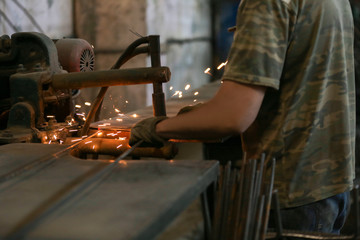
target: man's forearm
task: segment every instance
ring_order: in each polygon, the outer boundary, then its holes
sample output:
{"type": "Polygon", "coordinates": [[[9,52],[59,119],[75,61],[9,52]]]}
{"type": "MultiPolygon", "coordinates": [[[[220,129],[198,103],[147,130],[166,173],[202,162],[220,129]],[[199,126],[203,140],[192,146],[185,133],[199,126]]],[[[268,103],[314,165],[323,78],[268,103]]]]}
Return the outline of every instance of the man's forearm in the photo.
{"type": "Polygon", "coordinates": [[[156,128],[156,132],[160,137],[175,139],[187,139],[210,140],[217,139],[240,133],[246,130],[254,120],[260,107],[265,91],[264,87],[245,85],[229,81],[225,81],[216,95],[213,99],[192,111],[175,117],[167,119],[157,124],[156,128]]]}

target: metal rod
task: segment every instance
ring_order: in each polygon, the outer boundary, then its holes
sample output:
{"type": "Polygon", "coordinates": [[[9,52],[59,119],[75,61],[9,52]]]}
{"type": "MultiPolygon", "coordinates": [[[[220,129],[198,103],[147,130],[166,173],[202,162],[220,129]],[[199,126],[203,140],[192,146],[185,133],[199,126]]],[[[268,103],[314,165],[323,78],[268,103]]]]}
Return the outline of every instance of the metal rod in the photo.
{"type": "Polygon", "coordinates": [[[354,232],[355,236],[354,239],[356,239],[356,240],[360,238],[360,213],[359,190],[359,185],[355,185],[353,191],[353,200],[355,215],[355,226],[354,232]]]}
{"type": "Polygon", "coordinates": [[[273,207],[275,215],[275,221],[276,235],[276,239],[283,239],[283,228],[281,218],[280,208],[278,195],[278,191],[276,190],[274,190],[273,195],[273,207]]]}
{"type": "Polygon", "coordinates": [[[223,184],[222,191],[222,197],[221,195],[223,202],[222,200],[221,215],[221,221],[220,236],[226,236],[226,228],[227,220],[226,222],[228,208],[229,204],[229,193],[230,189],[229,188],[230,184],[231,166],[231,162],[229,161],[226,165],[225,167],[223,184]]]}
{"type": "Polygon", "coordinates": [[[261,220],[263,213],[264,206],[265,202],[265,195],[263,195],[260,197],[260,201],[258,207],[258,211],[256,216],[256,220],[257,220],[255,224],[254,231],[254,240],[258,240],[260,239],[261,229],[262,222],[261,220]]]}
{"type": "Polygon", "coordinates": [[[204,221],[204,227],[205,231],[204,232],[204,240],[209,240],[211,235],[211,220],[209,210],[208,201],[207,197],[206,190],[201,194],[201,202],[202,210],[204,221]]]}
{"type": "Polygon", "coordinates": [[[245,195],[243,194],[244,188],[246,164],[246,154],[245,152],[242,161],[240,172],[239,189],[238,199],[236,203],[236,211],[235,226],[235,230],[233,234],[233,238],[231,239],[238,239],[241,220],[242,212],[243,196],[245,195]]]}
{"type": "MultiPolygon", "coordinates": [[[[162,82],[155,82],[154,80],[153,85],[153,93],[152,97],[153,103],[153,108],[154,116],[166,116],[165,97],[162,86],[162,82]]],[[[157,35],[152,35],[148,37],[149,39],[149,46],[151,62],[151,66],[154,68],[160,67],[161,66],[160,45],[159,36],[157,35]]]]}
{"type": "Polygon", "coordinates": [[[268,188],[265,196],[266,197],[265,210],[262,226],[261,233],[261,238],[259,239],[265,239],[266,234],[267,230],[270,213],[272,196],[273,190],[274,179],[275,175],[275,171],[276,165],[275,159],[274,157],[271,161],[271,167],[270,182],[268,186],[266,187],[268,188]]]}
{"type": "Polygon", "coordinates": [[[82,142],[96,135],[99,132],[97,132],[89,136],[78,142],[70,146],[65,149],[60,151],[53,154],[44,156],[39,159],[35,160],[31,162],[21,166],[11,171],[0,176],[0,184],[4,182],[8,181],[28,171],[33,169],[37,166],[46,162],[51,162],[51,160],[53,161],[61,155],[73,148],[82,142]]]}
{"type": "Polygon", "coordinates": [[[94,117],[101,105],[105,95],[108,89],[108,87],[102,87],[99,92],[96,98],[91,106],[91,108],[86,118],[86,120],[81,131],[81,135],[87,135],[90,127],[90,125],[94,117]]]}
{"type": "Polygon", "coordinates": [[[210,239],[214,240],[218,240],[220,238],[221,216],[221,209],[223,198],[222,200],[223,182],[224,169],[222,166],[219,170],[219,178],[217,188],[215,194],[216,198],[215,199],[215,205],[213,223],[213,228],[212,226],[213,232],[210,239]]]}
{"type": "MultiPolygon", "coordinates": [[[[80,156],[83,154],[98,154],[103,155],[118,156],[129,148],[128,142],[128,138],[124,140],[104,138],[91,138],[91,144],[85,144],[84,142],[76,147],[73,151],[74,151],[75,156],[80,156]],[[93,145],[98,146],[93,150],[93,145]]],[[[154,157],[159,158],[170,159],[174,157],[177,153],[177,148],[175,144],[170,142],[166,142],[162,148],[148,147],[141,147],[134,150],[131,154],[132,156],[141,157],[154,157]]]]}
{"type": "Polygon", "coordinates": [[[256,170],[256,162],[254,159],[250,164],[250,180],[247,190],[248,195],[247,197],[247,201],[245,205],[246,207],[246,214],[245,219],[247,220],[245,223],[245,225],[243,233],[243,239],[249,239],[251,223],[251,220],[253,213],[252,205],[254,200],[254,196],[253,196],[255,180],[256,170]]]}
{"type": "Polygon", "coordinates": [[[5,239],[23,239],[26,235],[30,231],[45,218],[69,200],[76,196],[98,180],[104,177],[104,175],[110,173],[118,164],[121,160],[127,156],[137,147],[143,143],[143,139],[142,141],[137,142],[134,146],[126,151],[117,158],[116,158],[114,162],[99,170],[99,166],[94,167],[94,168],[87,172],[80,178],[79,182],[75,181],[69,188],[65,189],[51,197],[48,201],[45,202],[44,206],[41,206],[25,218],[6,235],[5,239]]]}
{"type": "Polygon", "coordinates": [[[142,84],[157,83],[168,82],[170,78],[170,71],[168,67],[155,67],[153,68],[135,68],[129,69],[109,70],[90,72],[75,72],[63,74],[54,74],[51,79],[52,80],[51,84],[54,89],[77,89],[93,87],[101,87],[123,85],[131,85],[142,84]]]}

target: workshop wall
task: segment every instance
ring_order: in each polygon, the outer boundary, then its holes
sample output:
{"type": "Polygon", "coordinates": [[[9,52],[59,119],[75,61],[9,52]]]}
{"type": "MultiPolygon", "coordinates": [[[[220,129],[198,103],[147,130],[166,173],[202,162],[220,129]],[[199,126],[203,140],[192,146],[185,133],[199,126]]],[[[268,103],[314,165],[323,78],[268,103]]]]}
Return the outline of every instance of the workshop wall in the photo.
{"type": "Polygon", "coordinates": [[[163,54],[163,64],[169,66],[172,73],[172,77],[170,82],[166,84],[166,96],[170,97],[176,94],[176,97],[201,86],[209,81],[209,75],[204,74],[204,70],[211,66],[212,57],[211,46],[211,12],[209,0],[190,0],[186,1],[178,0],[147,0],[147,8],[146,21],[148,34],[153,34],[160,35],[163,54]]]}
{"type": "Polygon", "coordinates": [[[13,0],[0,0],[0,35],[10,35],[16,32],[33,31],[44,33],[51,38],[58,38],[73,36],[73,27],[72,0],[66,0],[59,1],[49,0],[33,0],[29,1],[13,0]]]}

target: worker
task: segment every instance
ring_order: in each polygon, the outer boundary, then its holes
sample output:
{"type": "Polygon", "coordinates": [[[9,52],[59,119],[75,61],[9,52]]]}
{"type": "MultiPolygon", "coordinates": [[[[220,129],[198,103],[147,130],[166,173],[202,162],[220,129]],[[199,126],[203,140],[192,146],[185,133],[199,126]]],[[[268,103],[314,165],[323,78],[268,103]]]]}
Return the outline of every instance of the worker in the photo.
{"type": "Polygon", "coordinates": [[[242,0],[238,8],[236,30],[222,79],[223,83],[214,97],[196,109],[170,118],[162,117],[154,117],[143,120],[134,126],[131,131],[130,144],[143,140],[149,144],[158,145],[169,139],[190,139],[209,140],[238,134],[242,134],[244,152],[251,158],[260,158],[260,153],[266,153],[267,158],[276,158],[276,168],[274,188],[278,189],[284,229],[303,231],[313,231],[339,234],[349,207],[349,192],[352,188],[354,179],[355,99],[353,47],[353,21],[349,0],[242,0]]]}

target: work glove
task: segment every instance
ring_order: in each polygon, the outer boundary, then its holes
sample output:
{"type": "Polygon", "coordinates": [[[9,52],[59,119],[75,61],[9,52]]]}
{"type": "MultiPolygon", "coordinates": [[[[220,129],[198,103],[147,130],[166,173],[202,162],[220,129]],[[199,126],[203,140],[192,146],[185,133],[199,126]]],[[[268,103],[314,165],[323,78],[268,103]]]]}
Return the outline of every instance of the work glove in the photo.
{"type": "Polygon", "coordinates": [[[191,111],[203,105],[202,103],[197,103],[199,104],[186,106],[182,108],[181,108],[177,114],[178,115],[186,113],[191,111]]]}
{"type": "Polygon", "coordinates": [[[155,130],[156,126],[156,124],[163,120],[167,119],[167,117],[165,116],[160,116],[158,117],[153,117],[145,119],[137,123],[131,130],[130,138],[129,141],[129,145],[131,146],[142,140],[145,142],[140,145],[142,147],[162,147],[167,139],[165,139],[157,135],[155,130]]]}

